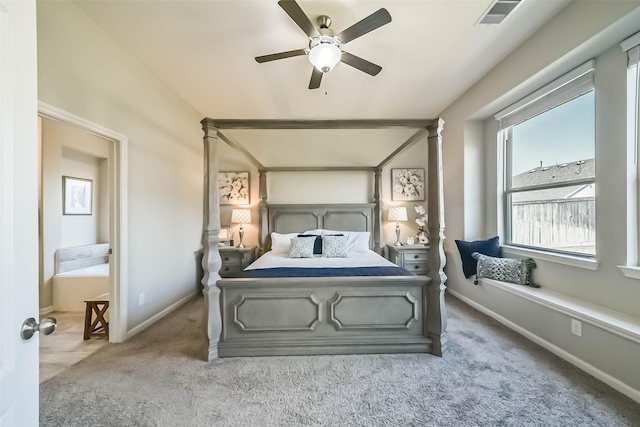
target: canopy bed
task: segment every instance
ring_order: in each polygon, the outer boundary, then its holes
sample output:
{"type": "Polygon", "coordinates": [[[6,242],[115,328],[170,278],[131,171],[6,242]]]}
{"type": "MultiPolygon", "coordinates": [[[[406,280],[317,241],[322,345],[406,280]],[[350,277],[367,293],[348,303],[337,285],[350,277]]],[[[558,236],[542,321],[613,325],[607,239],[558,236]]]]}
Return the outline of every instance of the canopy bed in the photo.
{"type": "MultiPolygon", "coordinates": [[[[204,189],[203,260],[206,331],[208,346],[205,357],[210,361],[218,357],[246,356],[424,352],[442,356],[446,345],[446,313],[444,295],[446,276],[443,271],[445,257],[443,248],[444,230],[442,169],[442,120],[386,120],[292,121],[253,120],[216,120],[205,118],[202,123],[204,134],[204,189]],[[244,153],[259,171],[259,245],[261,254],[273,248],[271,236],[291,233],[310,233],[325,236],[348,236],[349,241],[366,237],[364,250],[353,250],[361,253],[349,258],[367,258],[381,252],[382,201],[381,196],[382,169],[398,154],[426,136],[428,149],[428,227],[430,240],[428,276],[387,273],[360,273],[363,269],[343,274],[344,268],[338,274],[322,274],[333,268],[304,270],[317,270],[315,274],[254,275],[220,279],[221,258],[218,250],[220,222],[217,151],[221,141],[244,153]],[[265,167],[246,150],[223,134],[225,129],[373,129],[390,127],[417,128],[417,132],[378,165],[371,167],[346,168],[332,167],[265,167]],[[372,173],[374,193],[372,202],[353,204],[271,204],[267,202],[267,173],[280,171],[319,172],[338,170],[363,170],[372,173]]],[[[377,269],[384,264],[374,261],[377,269]]]]}

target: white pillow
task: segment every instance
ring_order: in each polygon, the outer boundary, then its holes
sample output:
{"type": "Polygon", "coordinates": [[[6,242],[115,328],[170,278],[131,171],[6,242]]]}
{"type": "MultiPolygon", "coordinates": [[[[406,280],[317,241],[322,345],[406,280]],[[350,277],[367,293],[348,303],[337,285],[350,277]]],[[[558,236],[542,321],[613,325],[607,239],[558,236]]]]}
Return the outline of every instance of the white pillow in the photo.
{"type": "Polygon", "coordinates": [[[300,234],[319,235],[325,234],[327,233],[322,233],[326,230],[320,229],[315,229],[313,230],[307,231],[300,234]]]}
{"type": "Polygon", "coordinates": [[[272,232],[271,235],[271,249],[273,253],[289,253],[291,245],[291,239],[298,236],[299,233],[293,233],[283,234],[272,232]]]}
{"type": "Polygon", "coordinates": [[[368,252],[370,249],[369,243],[370,241],[370,232],[344,231],[338,231],[319,229],[304,232],[304,234],[319,234],[328,235],[343,234],[344,236],[348,236],[347,249],[348,253],[353,253],[368,252]]]}
{"type": "Polygon", "coordinates": [[[347,232],[348,234],[347,251],[353,253],[364,252],[368,252],[370,249],[370,232],[347,232]]]}

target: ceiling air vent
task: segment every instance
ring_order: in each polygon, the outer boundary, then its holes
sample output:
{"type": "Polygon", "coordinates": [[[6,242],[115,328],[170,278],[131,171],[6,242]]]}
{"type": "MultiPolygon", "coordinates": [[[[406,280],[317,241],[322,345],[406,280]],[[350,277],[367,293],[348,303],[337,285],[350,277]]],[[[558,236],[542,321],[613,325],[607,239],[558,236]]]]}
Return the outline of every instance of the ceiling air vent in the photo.
{"type": "Polygon", "coordinates": [[[478,23],[483,24],[499,24],[525,0],[496,0],[481,17],[478,23]]]}

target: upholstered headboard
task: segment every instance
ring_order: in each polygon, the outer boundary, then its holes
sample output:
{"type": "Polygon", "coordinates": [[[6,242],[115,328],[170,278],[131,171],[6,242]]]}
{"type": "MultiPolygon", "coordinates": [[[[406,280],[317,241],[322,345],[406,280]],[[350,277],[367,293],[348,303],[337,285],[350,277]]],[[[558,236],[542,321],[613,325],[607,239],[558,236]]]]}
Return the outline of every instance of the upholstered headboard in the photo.
{"type": "MultiPolygon", "coordinates": [[[[271,232],[284,233],[302,232],[315,229],[325,229],[339,231],[367,231],[371,233],[370,242],[370,248],[373,248],[374,226],[375,221],[373,221],[375,204],[361,204],[335,205],[325,204],[317,205],[313,204],[295,205],[268,205],[267,224],[260,224],[261,227],[266,227],[269,237],[271,232]]],[[[265,250],[270,249],[270,238],[268,238],[265,250]]]]}

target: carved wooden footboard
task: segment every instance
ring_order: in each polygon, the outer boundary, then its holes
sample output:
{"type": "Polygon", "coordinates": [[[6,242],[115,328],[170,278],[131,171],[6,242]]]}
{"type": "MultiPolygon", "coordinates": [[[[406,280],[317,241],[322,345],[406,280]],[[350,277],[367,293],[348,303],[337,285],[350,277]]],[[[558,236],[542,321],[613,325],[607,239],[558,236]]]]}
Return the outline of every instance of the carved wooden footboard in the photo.
{"type": "Polygon", "coordinates": [[[218,286],[221,290],[222,332],[217,351],[220,357],[237,356],[300,355],[377,353],[440,353],[439,340],[435,343],[430,336],[427,312],[427,291],[432,279],[422,276],[404,276],[400,277],[291,278],[223,279],[218,281],[218,286]]]}

